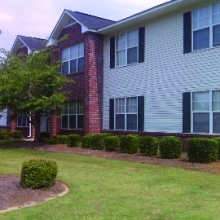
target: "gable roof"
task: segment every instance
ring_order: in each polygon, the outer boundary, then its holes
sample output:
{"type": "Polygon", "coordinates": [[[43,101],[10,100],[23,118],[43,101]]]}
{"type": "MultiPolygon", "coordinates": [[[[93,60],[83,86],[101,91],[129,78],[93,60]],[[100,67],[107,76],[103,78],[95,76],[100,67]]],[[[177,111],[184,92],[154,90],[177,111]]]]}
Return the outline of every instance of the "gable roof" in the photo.
{"type": "Polygon", "coordinates": [[[67,10],[65,9],[62,14],[57,23],[49,38],[48,42],[48,46],[52,44],[56,43],[57,40],[64,27],[67,25],[70,19],[76,23],[80,24],[82,28],[82,33],[84,33],[88,31],[91,31],[96,32],[98,29],[103,28],[112,24],[116,22],[111,20],[110,20],[87,14],[76,11],[67,10]]]}
{"type": "Polygon", "coordinates": [[[19,48],[23,47],[21,46],[26,46],[28,49],[28,53],[30,53],[32,51],[37,51],[42,50],[45,44],[45,39],[38,38],[34,37],[29,37],[18,35],[16,38],[11,50],[12,54],[16,54],[19,48]]]}

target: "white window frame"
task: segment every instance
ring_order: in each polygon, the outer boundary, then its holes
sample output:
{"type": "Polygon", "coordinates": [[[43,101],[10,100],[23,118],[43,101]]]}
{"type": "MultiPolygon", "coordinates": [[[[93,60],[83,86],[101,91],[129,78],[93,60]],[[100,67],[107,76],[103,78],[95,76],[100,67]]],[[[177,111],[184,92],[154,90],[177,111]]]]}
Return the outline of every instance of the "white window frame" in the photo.
{"type": "Polygon", "coordinates": [[[116,67],[120,67],[130,65],[137,63],[138,63],[139,55],[138,50],[139,52],[139,34],[138,29],[137,29],[130,31],[117,36],[116,35],[115,46],[115,61],[116,67]],[[128,59],[128,50],[135,47],[137,47],[137,61],[132,63],[127,64],[129,63],[127,61],[128,59]],[[136,44],[131,46],[128,46],[128,34],[134,32],[136,33],[136,44]],[[118,55],[120,52],[124,52],[124,60],[123,64],[118,64],[118,55]],[[124,48],[122,48],[118,49],[118,44],[119,38],[122,38],[124,41],[124,48]]]}
{"type": "Polygon", "coordinates": [[[138,131],[138,97],[128,97],[124,98],[115,98],[114,101],[114,130],[123,130],[134,131],[138,131]],[[127,118],[128,115],[135,115],[137,116],[137,120],[136,125],[137,129],[134,130],[128,129],[127,118]],[[127,103],[129,98],[130,99],[132,98],[136,98],[136,112],[129,112],[127,108],[127,103]],[[117,129],[116,126],[116,115],[124,115],[124,129],[117,129]],[[124,101],[124,105],[117,105],[117,101],[124,101]],[[124,111],[120,111],[122,110],[123,107],[124,109],[124,111]],[[121,110],[120,108],[121,106],[121,110]]]}
{"type": "MultiPolygon", "coordinates": [[[[79,71],[79,60],[80,58],[84,58],[84,43],[80,43],[67,48],[64,48],[62,51],[62,67],[64,63],[68,62],[68,73],[63,73],[63,69],[61,67],[61,71],[63,75],[67,75],[73,73],[78,73],[79,71]],[[72,60],[76,60],[76,72],[71,72],[70,69],[70,64],[72,60]],[[75,54],[71,51],[74,51],[75,49],[75,54]]],[[[84,71],[84,67],[83,70],[81,71],[84,71]]]]}
{"type": "Polygon", "coordinates": [[[194,126],[193,128],[194,124],[193,125],[194,117],[194,113],[208,113],[209,115],[209,133],[207,134],[220,134],[220,132],[218,133],[214,133],[213,130],[214,130],[213,127],[214,126],[213,121],[213,114],[215,113],[219,113],[220,115],[220,109],[218,110],[213,110],[213,101],[219,101],[220,103],[220,100],[213,100],[213,92],[218,91],[220,91],[220,90],[214,90],[210,91],[204,91],[192,92],[191,95],[191,117],[192,115],[191,120],[191,133],[197,133],[195,132],[194,131],[194,126]],[[195,93],[199,93],[202,92],[206,92],[208,93],[209,101],[208,99],[209,110],[194,110],[193,107],[193,94],[195,93]]]}
{"type": "MultiPolygon", "coordinates": [[[[218,22],[214,23],[213,14],[213,6],[215,5],[219,5],[220,7],[220,2],[204,6],[192,11],[192,51],[203,50],[203,49],[212,48],[220,45],[220,44],[215,46],[213,45],[214,29],[215,26],[220,25],[220,18],[218,22]],[[195,49],[194,48],[194,32],[205,29],[208,28],[209,28],[209,46],[207,48],[195,49]],[[200,27],[194,28],[194,13],[198,12],[198,14],[200,10],[204,8],[208,8],[209,14],[208,12],[209,18],[209,23],[207,25],[200,27]]],[[[198,21],[198,27],[199,25],[199,19],[198,21]]]]}
{"type": "Polygon", "coordinates": [[[81,101],[74,101],[66,103],[67,107],[68,106],[66,110],[69,112],[65,113],[64,113],[62,109],[61,112],[61,129],[68,129],[72,130],[77,129],[77,130],[81,130],[84,128],[79,128],[78,125],[78,116],[82,116],[84,115],[83,112],[83,107],[84,109],[83,102],[81,101]],[[76,118],[75,124],[75,128],[70,128],[70,116],[75,116],[76,118]],[[62,119],[63,116],[67,116],[68,120],[67,118],[67,127],[63,128],[62,119]],[[73,104],[75,109],[76,109],[75,113],[70,113],[70,104],[73,104]],[[80,111],[79,113],[79,109],[80,107],[80,111]]]}

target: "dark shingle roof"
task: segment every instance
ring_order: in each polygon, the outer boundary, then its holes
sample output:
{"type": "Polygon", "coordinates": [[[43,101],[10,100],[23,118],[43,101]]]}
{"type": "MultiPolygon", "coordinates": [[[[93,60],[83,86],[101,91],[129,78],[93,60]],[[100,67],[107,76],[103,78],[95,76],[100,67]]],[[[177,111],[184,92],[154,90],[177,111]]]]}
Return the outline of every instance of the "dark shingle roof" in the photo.
{"type": "Polygon", "coordinates": [[[30,50],[34,51],[38,51],[42,49],[43,49],[43,48],[45,44],[45,39],[42,39],[33,37],[29,37],[18,35],[23,42],[30,50]]]}
{"type": "Polygon", "coordinates": [[[93,30],[97,30],[98,29],[103,28],[116,22],[114,21],[98,17],[91,15],[86,14],[76,11],[75,11],[65,10],[78,21],[89,29],[93,30]]]}

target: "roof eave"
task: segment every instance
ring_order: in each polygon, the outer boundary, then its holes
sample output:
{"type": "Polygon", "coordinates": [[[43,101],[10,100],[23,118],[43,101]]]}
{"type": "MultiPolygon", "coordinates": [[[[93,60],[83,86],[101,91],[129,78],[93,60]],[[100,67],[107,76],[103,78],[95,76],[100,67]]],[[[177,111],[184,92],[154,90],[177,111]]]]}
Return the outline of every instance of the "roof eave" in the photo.
{"type": "Polygon", "coordinates": [[[113,24],[103,28],[99,29],[97,32],[101,34],[111,34],[115,32],[119,31],[123,29],[128,28],[131,26],[135,26],[140,25],[143,23],[146,23],[146,20],[152,20],[160,17],[166,14],[173,12],[183,6],[189,5],[190,3],[194,3],[197,1],[195,0],[173,0],[175,1],[170,1],[144,11],[121,20],[113,24]]]}
{"type": "Polygon", "coordinates": [[[28,50],[28,54],[32,51],[28,46],[22,39],[20,36],[17,36],[13,45],[11,49],[11,53],[12,55],[16,55],[18,50],[21,46],[21,43],[26,46],[28,50]],[[20,40],[20,45],[19,43],[20,40]]]}

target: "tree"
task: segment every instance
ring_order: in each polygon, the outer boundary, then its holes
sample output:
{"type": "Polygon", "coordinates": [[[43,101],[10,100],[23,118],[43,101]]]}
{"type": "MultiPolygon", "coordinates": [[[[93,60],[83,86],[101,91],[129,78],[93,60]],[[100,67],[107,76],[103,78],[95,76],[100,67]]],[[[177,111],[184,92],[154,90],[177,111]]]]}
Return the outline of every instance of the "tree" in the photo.
{"type": "Polygon", "coordinates": [[[67,99],[67,93],[63,89],[63,85],[67,83],[72,83],[73,81],[62,75],[57,71],[60,69],[60,61],[54,60],[53,54],[56,52],[54,48],[47,48],[37,52],[32,52],[28,55],[20,54],[14,56],[3,49],[0,50],[0,110],[9,108],[12,113],[11,117],[15,117],[22,115],[30,119],[30,123],[35,126],[35,141],[38,140],[40,133],[40,127],[43,120],[52,114],[55,114],[56,110],[61,108],[67,99]]]}

